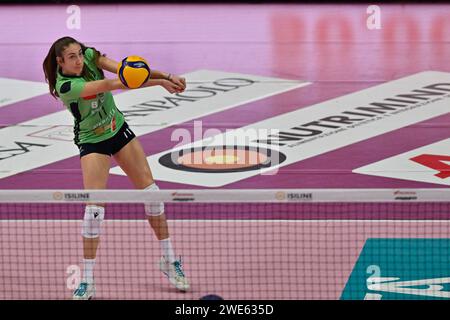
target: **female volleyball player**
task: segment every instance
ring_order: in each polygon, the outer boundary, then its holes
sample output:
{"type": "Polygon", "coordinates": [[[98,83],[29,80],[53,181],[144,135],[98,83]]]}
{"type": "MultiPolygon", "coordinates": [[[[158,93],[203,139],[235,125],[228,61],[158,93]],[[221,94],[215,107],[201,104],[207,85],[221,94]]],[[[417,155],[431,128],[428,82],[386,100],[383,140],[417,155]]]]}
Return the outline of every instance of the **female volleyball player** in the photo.
{"type": "MultiPolygon", "coordinates": [[[[89,48],[71,37],[63,37],[53,43],[43,63],[44,74],[52,96],[59,97],[74,117],[74,142],[79,147],[84,189],[106,189],[112,155],[137,189],[159,190],[155,183],[142,146],[116,106],[111,91],[118,89],[127,89],[118,78],[108,79],[104,78],[103,69],[116,74],[119,63],[106,57],[94,48],[89,48]]],[[[93,274],[101,226],[105,213],[104,207],[99,204],[88,204],[85,209],[82,227],[83,251],[83,276],[79,286],[73,293],[73,299],[89,299],[95,295],[95,286],[93,274]]],[[[160,269],[177,289],[184,291],[188,289],[189,285],[182,268],[181,261],[176,259],[169,235],[163,203],[150,203],[145,205],[145,210],[149,223],[161,245],[162,257],[159,264],[160,269]]],[[[186,86],[184,78],[151,69],[150,78],[142,87],[161,86],[171,93],[183,92],[186,86]]]]}

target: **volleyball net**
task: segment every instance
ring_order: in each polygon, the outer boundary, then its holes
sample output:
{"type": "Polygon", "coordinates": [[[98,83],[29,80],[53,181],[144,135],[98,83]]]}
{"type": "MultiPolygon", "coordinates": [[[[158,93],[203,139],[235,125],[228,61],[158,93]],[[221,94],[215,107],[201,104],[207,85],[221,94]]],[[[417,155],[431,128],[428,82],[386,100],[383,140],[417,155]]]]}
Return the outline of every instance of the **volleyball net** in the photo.
{"type": "Polygon", "coordinates": [[[93,204],[105,206],[105,217],[102,223],[94,273],[97,292],[94,299],[143,299],[147,300],[198,299],[208,295],[215,295],[227,300],[381,299],[450,298],[445,286],[450,280],[448,264],[450,256],[450,189],[373,189],[173,190],[146,191],[136,190],[1,190],[0,195],[0,299],[71,299],[72,293],[83,278],[83,256],[82,223],[86,205],[93,204]],[[189,291],[181,292],[172,286],[159,268],[162,251],[155,227],[149,223],[145,206],[163,203],[170,237],[177,260],[181,257],[183,268],[190,285],[189,291]]]}

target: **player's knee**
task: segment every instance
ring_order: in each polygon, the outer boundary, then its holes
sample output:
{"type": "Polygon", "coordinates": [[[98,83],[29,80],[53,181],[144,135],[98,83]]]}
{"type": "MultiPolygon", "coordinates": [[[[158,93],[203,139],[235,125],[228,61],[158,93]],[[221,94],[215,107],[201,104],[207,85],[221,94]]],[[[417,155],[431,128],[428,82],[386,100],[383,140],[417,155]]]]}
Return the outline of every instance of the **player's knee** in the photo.
{"type": "Polygon", "coordinates": [[[82,236],[86,238],[96,238],[100,236],[101,225],[103,220],[104,220],[105,210],[103,207],[94,205],[87,205],[85,208],[85,212],[83,220],[82,231],[82,236]]]}
{"type": "MultiPolygon", "coordinates": [[[[148,202],[150,203],[145,203],[145,214],[148,216],[158,216],[164,213],[164,203],[162,202],[148,202]]],[[[144,189],[146,190],[150,190],[155,191],[159,190],[159,187],[154,183],[144,189]]]]}

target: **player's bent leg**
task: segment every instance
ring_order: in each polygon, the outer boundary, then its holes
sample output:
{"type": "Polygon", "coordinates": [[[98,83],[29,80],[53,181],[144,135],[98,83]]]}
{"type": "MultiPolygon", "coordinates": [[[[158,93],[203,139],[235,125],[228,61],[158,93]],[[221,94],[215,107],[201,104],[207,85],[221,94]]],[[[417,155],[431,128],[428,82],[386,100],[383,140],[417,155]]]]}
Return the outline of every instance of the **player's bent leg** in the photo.
{"type": "MultiPolygon", "coordinates": [[[[102,204],[91,203],[86,205],[82,224],[81,233],[83,240],[83,247],[84,257],[83,262],[84,266],[82,279],[77,289],[73,291],[72,299],[77,300],[88,300],[93,298],[96,291],[94,279],[93,275],[94,271],[95,260],[101,232],[101,227],[105,214],[105,210],[102,204]]],[[[108,155],[96,153],[90,153],[81,157],[81,164],[83,175],[84,189],[104,189],[106,188],[110,165],[110,158],[108,155]]]]}
{"type": "MultiPolygon", "coordinates": [[[[164,212],[164,203],[160,202],[147,202],[144,206],[147,218],[154,232],[160,243],[163,252],[163,256],[160,261],[159,266],[160,270],[166,275],[172,285],[178,289],[184,291],[188,290],[189,284],[182,268],[181,260],[176,260],[173,252],[166,219],[164,212]]],[[[159,190],[158,186],[154,183],[153,177],[144,152],[140,142],[135,138],[114,154],[115,160],[130,179],[136,188],[155,191],[159,190]]]]}
{"type": "MultiPolygon", "coordinates": [[[[148,220],[162,246],[163,255],[160,260],[159,265],[160,271],[168,278],[169,282],[179,290],[183,291],[187,291],[190,287],[186,276],[183,270],[181,259],[177,260],[175,258],[169,236],[167,221],[164,212],[164,203],[160,202],[151,202],[145,204],[145,212],[148,218],[148,220]]],[[[160,189],[154,182],[144,190],[151,190],[156,191],[160,189]]]]}
{"type": "Polygon", "coordinates": [[[149,166],[146,157],[145,153],[138,139],[135,138],[129,142],[121,149],[113,155],[115,160],[131,181],[136,189],[144,189],[148,186],[153,183],[153,177],[149,166]]]}

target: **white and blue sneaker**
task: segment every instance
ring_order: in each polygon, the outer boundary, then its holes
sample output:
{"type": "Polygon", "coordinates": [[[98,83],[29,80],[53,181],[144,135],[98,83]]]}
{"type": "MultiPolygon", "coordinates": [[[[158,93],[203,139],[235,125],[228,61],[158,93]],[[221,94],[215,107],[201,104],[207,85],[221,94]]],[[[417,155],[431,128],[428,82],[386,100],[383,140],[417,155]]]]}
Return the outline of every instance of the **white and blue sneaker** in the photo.
{"type": "Polygon", "coordinates": [[[189,284],[185,275],[182,268],[181,258],[172,263],[167,262],[163,256],[160,261],[160,269],[167,277],[172,285],[174,285],[178,290],[183,291],[187,291],[189,288],[189,284]]]}
{"type": "Polygon", "coordinates": [[[83,282],[81,282],[78,287],[78,288],[74,290],[73,295],[73,300],[90,300],[95,294],[96,289],[95,288],[95,284],[91,283],[83,282]]]}

